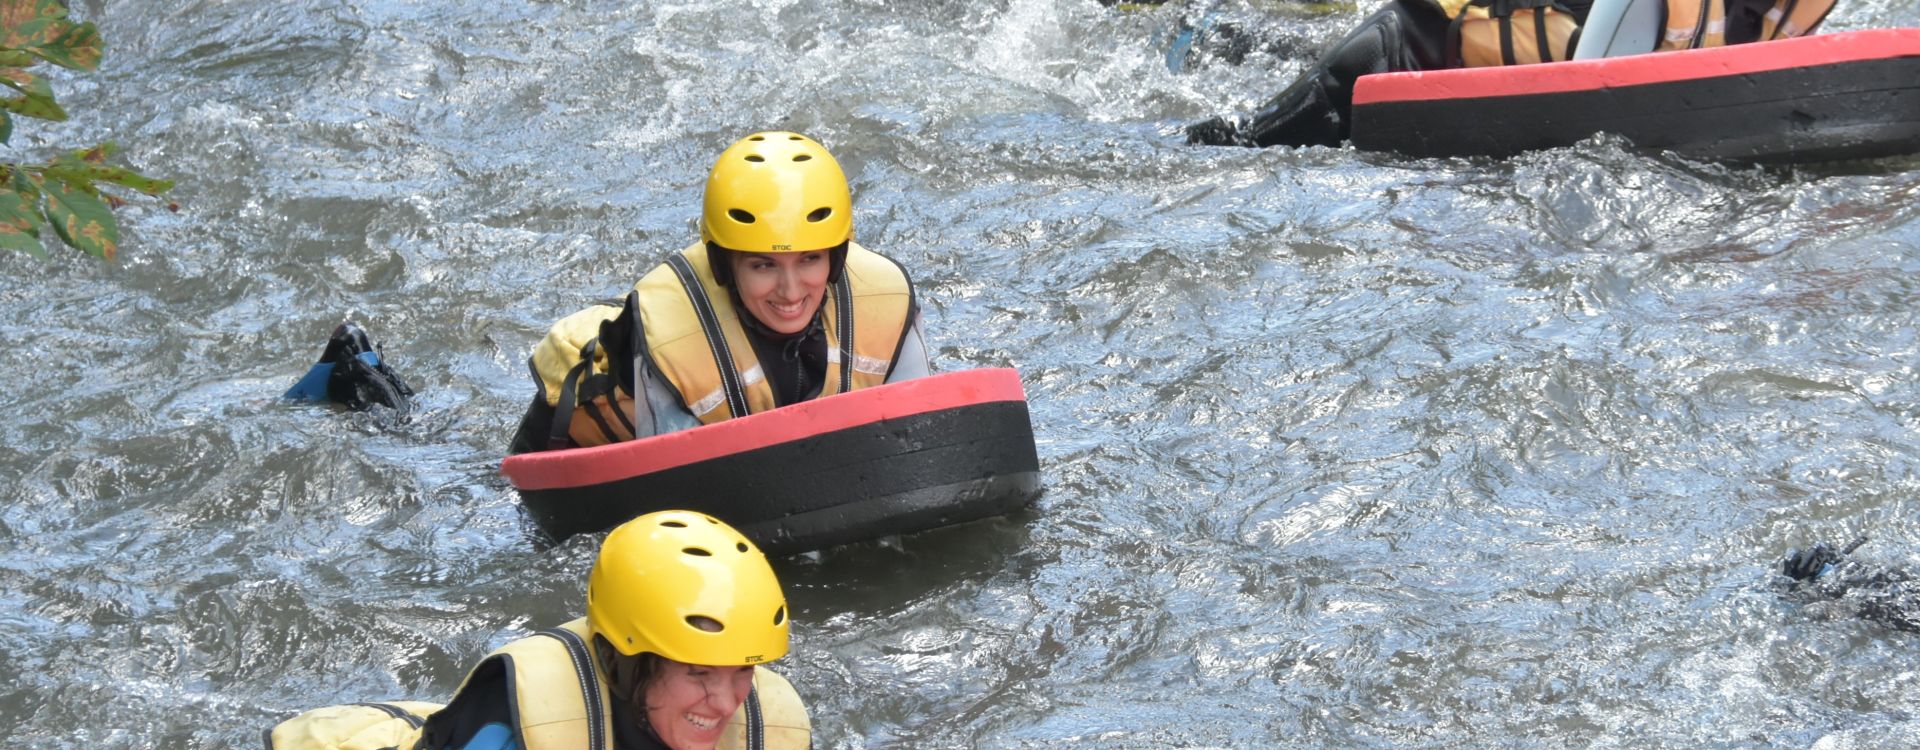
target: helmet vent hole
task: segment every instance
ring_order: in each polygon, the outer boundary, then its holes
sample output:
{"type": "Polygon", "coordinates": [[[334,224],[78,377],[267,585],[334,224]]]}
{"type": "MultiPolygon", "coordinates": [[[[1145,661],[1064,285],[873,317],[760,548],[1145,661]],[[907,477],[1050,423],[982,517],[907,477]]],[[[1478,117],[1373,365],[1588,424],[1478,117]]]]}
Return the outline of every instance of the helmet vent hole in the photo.
{"type": "Polygon", "coordinates": [[[764,162],[765,158],[757,154],[753,154],[745,157],[746,161],[757,163],[764,162]]]}
{"type": "Polygon", "coordinates": [[[806,154],[796,154],[792,160],[796,162],[803,162],[811,160],[813,156],[806,154]]]}
{"type": "Polygon", "coordinates": [[[777,626],[781,624],[785,621],[785,608],[782,606],[776,610],[773,620],[773,624],[777,626]]]}
{"type": "Polygon", "coordinates": [[[741,209],[734,208],[728,210],[728,216],[739,223],[746,224],[750,224],[755,223],[756,219],[751,213],[741,209]]]}
{"type": "Polygon", "coordinates": [[[694,547],[688,547],[683,549],[683,553],[689,555],[703,557],[711,557],[712,553],[704,548],[694,547]]]}
{"type": "Polygon", "coordinates": [[[804,139],[800,136],[794,135],[789,135],[789,141],[799,141],[804,139]]]}
{"type": "Polygon", "coordinates": [[[753,135],[748,138],[748,140],[753,141],[761,141],[765,140],[764,136],[760,135],[753,135]]]}
{"type": "Polygon", "coordinates": [[[685,528],[686,524],[680,521],[674,520],[670,520],[662,523],[661,525],[665,527],[676,528],[685,528]]]}
{"type": "Polygon", "coordinates": [[[687,623],[692,627],[701,631],[715,633],[722,632],[724,628],[723,624],[712,618],[699,615],[691,615],[685,618],[687,623]]]}
{"type": "Polygon", "coordinates": [[[826,219],[831,216],[833,211],[831,207],[820,207],[809,213],[806,218],[809,223],[817,223],[826,219]]]}
{"type": "Polygon", "coordinates": [[[749,546],[744,542],[736,542],[736,548],[738,552],[745,553],[749,551],[749,546]]]}

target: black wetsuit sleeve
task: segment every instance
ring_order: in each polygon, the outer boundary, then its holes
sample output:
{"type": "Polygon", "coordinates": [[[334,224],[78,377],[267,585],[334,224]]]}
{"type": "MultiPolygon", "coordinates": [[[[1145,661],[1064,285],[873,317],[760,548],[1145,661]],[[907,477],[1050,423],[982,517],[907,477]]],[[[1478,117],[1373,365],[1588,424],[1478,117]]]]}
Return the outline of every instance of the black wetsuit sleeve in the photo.
{"type": "Polygon", "coordinates": [[[510,444],[509,454],[514,455],[545,450],[548,448],[549,437],[556,409],[548,404],[543,394],[536,394],[522,418],[510,444]]]}
{"type": "MultiPolygon", "coordinates": [[[[479,729],[490,723],[501,723],[513,728],[518,723],[508,698],[510,687],[506,674],[509,664],[505,658],[497,657],[483,661],[468,678],[462,688],[447,706],[429,716],[423,726],[419,748],[426,750],[440,750],[463,747],[479,729]]],[[[519,733],[515,728],[516,740],[519,733]]]]}

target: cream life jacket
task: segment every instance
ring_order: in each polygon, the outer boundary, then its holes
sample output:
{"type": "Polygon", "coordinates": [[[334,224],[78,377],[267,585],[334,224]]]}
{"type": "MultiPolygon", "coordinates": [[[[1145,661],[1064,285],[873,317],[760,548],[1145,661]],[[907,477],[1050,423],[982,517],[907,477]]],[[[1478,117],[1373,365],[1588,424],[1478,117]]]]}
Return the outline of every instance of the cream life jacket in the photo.
{"type": "MultiPolygon", "coordinates": [[[[712,278],[705,246],[697,243],[643,277],[635,287],[645,319],[645,340],[656,366],[682,396],[689,411],[705,425],[776,408],[775,398],[730,299],[730,293],[712,278]]],[[[832,287],[821,304],[829,357],[821,397],[883,384],[910,323],[914,295],[904,270],[888,259],[850,242],[841,281],[832,287]]]]}
{"type": "MultiPolygon", "coordinates": [[[[634,287],[646,348],[655,370],[667,379],[689,411],[704,425],[774,409],[777,403],[727,290],[712,279],[705,244],[695,243],[650,271],[634,287]]],[[[821,303],[828,362],[820,397],[883,384],[912,322],[916,302],[909,277],[896,262],[850,242],[842,273],[821,303]]],[[[629,417],[634,412],[633,396],[614,386],[608,359],[598,341],[601,325],[621,315],[620,307],[599,306],[562,318],[536,347],[531,366],[550,405],[556,409],[555,440],[563,436],[579,447],[629,440],[636,434],[629,417]]]]}
{"type": "MultiPolygon", "coordinates": [[[[515,740],[523,750],[614,750],[610,695],[589,647],[587,623],[581,618],[553,629],[514,641],[493,652],[472,670],[448,707],[460,705],[474,678],[496,662],[507,671],[507,679],[487,682],[514,691],[509,697],[520,725],[514,728],[515,740]]],[[[477,730],[478,726],[446,726],[449,717],[438,704],[413,702],[347,704],[311,710],[277,725],[267,732],[268,750],[441,750],[456,738],[477,730]]],[[[789,682],[763,665],[754,669],[754,688],[730,720],[717,747],[727,750],[807,750],[811,743],[810,721],[803,704],[789,682]]]]}

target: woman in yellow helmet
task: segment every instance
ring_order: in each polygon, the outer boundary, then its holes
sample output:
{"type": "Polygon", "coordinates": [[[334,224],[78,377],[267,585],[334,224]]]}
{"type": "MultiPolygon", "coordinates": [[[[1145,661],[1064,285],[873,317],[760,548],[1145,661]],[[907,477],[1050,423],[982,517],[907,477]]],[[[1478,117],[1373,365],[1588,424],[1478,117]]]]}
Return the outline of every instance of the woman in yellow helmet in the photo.
{"type": "Polygon", "coordinates": [[[267,733],[268,750],[381,747],[433,750],[673,750],[809,748],[812,736],[806,710],[789,682],[763,665],[786,655],[790,644],[787,607],[777,579],[762,552],[737,531],[712,517],[688,511],[664,511],[641,516],[609,532],[588,579],[587,616],[505,645],[480,661],[445,707],[422,703],[361,703],[313,710],[282,723],[267,733]]]}
{"type": "Polygon", "coordinates": [[[578,312],[556,323],[536,348],[530,363],[539,389],[512,442],[513,453],[618,442],[721,421],[837,393],[926,375],[929,371],[912,283],[899,264],[854,242],[850,189],[838,162],[817,142],[793,132],[760,132],[736,142],[719,156],[705,185],[700,241],[674,254],[639,280],[622,305],[605,305],[578,312]]]}

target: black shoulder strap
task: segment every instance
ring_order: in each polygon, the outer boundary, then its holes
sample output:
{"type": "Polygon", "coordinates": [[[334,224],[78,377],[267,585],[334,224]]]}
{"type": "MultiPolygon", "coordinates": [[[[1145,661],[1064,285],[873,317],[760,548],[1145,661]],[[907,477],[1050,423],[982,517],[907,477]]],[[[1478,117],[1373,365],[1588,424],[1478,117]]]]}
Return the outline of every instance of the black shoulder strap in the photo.
{"type": "Polygon", "coordinates": [[[836,311],[836,334],[839,340],[839,350],[841,362],[839,392],[844,393],[853,390],[852,375],[854,368],[854,353],[855,331],[853,308],[853,300],[849,278],[850,274],[843,271],[834,286],[834,292],[836,311]]]}
{"type": "Polygon", "coordinates": [[[1565,60],[1571,60],[1578,47],[1584,25],[1575,27],[1565,44],[1562,51],[1565,60]]]}
{"type": "Polygon", "coordinates": [[[574,666],[586,707],[589,737],[588,750],[609,750],[609,739],[605,733],[607,708],[603,703],[598,677],[594,670],[592,657],[585,642],[573,632],[559,628],[540,631],[538,635],[554,638],[563,644],[574,666]]]}
{"type": "Polygon", "coordinates": [[[1551,4],[1533,8],[1533,23],[1538,62],[1552,62],[1556,60],[1551,47],[1548,33],[1547,12],[1552,5],[1551,4]]]}
{"type": "Polygon", "coordinates": [[[1512,22],[1513,7],[1504,0],[1494,0],[1491,10],[1491,14],[1498,19],[1499,37],[1502,60],[1503,65],[1510,66],[1518,64],[1513,45],[1512,22]]]}
{"type": "Polygon", "coordinates": [[[740,380],[740,375],[715,313],[695,272],[684,256],[676,254],[669,257],[667,262],[681,282],[695,310],[704,334],[707,339],[719,372],[724,393],[734,417],[744,416],[749,413],[746,398],[740,380]]]}
{"type": "Polygon", "coordinates": [[[639,310],[637,291],[628,293],[624,303],[623,315],[628,316],[630,320],[628,352],[632,359],[623,364],[632,368],[633,423],[630,432],[637,437],[642,436],[641,426],[644,426],[645,434],[651,435],[655,428],[650,402],[647,397],[652,379],[650,357],[644,334],[644,322],[639,310]]]}
{"type": "Polygon", "coordinates": [[[549,431],[548,450],[557,450],[573,447],[570,431],[571,421],[578,407],[577,398],[578,383],[588,375],[597,343],[596,339],[587,341],[580,349],[580,361],[571,368],[563,379],[558,401],[549,431]]]}
{"type": "Polygon", "coordinates": [[[1476,5],[1484,6],[1488,4],[1487,0],[1473,0],[1462,6],[1459,12],[1451,18],[1446,36],[1443,61],[1446,66],[1452,68],[1465,67],[1461,37],[1461,31],[1468,7],[1476,5]]]}
{"type": "Polygon", "coordinates": [[[746,712],[746,744],[747,750],[764,750],[764,726],[763,715],[756,687],[751,689],[744,703],[744,708],[746,712]]]}

